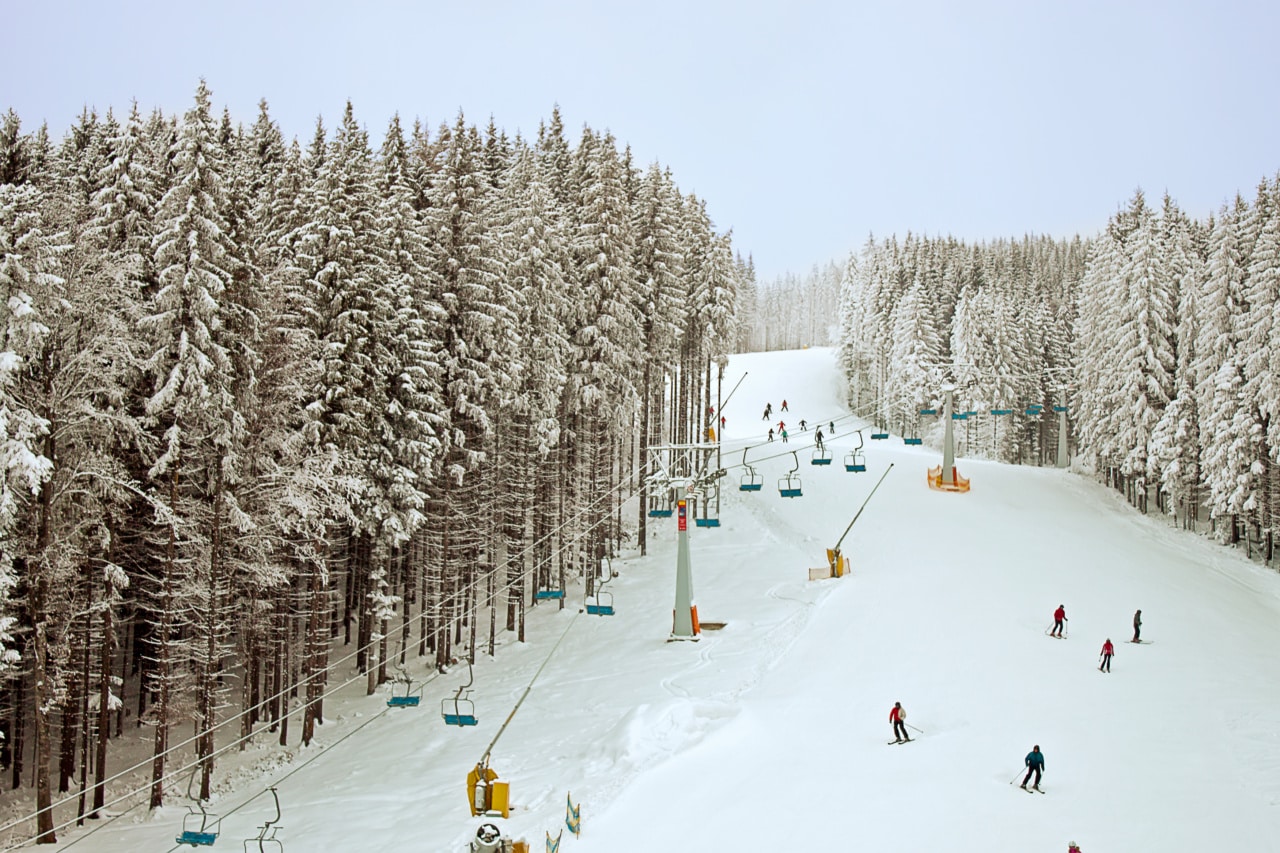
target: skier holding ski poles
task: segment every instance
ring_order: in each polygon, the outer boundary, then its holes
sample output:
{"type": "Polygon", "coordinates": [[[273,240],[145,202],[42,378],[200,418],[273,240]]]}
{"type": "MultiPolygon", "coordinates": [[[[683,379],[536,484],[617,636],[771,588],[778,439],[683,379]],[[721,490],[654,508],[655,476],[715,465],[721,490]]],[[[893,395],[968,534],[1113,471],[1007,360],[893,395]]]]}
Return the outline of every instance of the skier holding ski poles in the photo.
{"type": "Polygon", "coordinates": [[[1054,613],[1054,626],[1050,632],[1050,636],[1061,638],[1065,623],[1069,621],[1066,616],[1064,605],[1060,604],[1054,613]]]}
{"type": "Polygon", "coordinates": [[[1032,750],[1026,757],[1024,761],[1027,768],[1027,772],[1020,787],[1027,790],[1027,784],[1034,773],[1035,781],[1032,787],[1036,790],[1040,790],[1039,785],[1044,767],[1044,757],[1040,750],[1039,745],[1034,745],[1032,750]]]}
{"type": "Polygon", "coordinates": [[[898,743],[911,740],[907,732],[905,723],[906,715],[905,709],[903,709],[900,702],[895,702],[894,706],[891,710],[889,717],[895,737],[894,743],[898,743]]]}
{"type": "Polygon", "coordinates": [[[1103,646],[1100,654],[1101,662],[1099,668],[1100,671],[1109,673],[1111,659],[1114,653],[1114,647],[1110,638],[1107,638],[1103,646]]]}

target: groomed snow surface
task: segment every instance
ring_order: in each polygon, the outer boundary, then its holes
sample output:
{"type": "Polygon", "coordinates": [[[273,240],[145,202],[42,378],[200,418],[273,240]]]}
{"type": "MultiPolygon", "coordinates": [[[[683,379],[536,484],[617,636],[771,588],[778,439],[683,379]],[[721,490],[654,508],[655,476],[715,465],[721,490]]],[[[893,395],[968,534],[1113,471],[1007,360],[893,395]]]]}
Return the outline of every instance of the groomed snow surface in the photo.
{"type": "MultiPolygon", "coordinates": [[[[674,518],[657,522],[644,559],[633,549],[614,562],[615,617],[580,614],[582,586],[571,586],[566,608],[535,607],[526,645],[500,633],[502,649],[493,661],[481,655],[475,674],[476,728],[446,727],[438,703],[468,676],[465,665],[427,684],[418,709],[387,709],[387,692],[365,698],[359,682],[328,704],[317,744],[282,764],[267,759],[272,735],[219,765],[232,779],[209,807],[225,815],[216,849],[237,849],[272,812],[266,786],[277,783],[284,814],[279,836],[286,851],[462,851],[481,822],[468,812],[464,781],[543,662],[546,668],[493,750],[491,765],[510,786],[515,808],[507,820],[489,818],[537,851],[563,827],[567,793],[583,812],[580,839],[565,832],[561,852],[835,850],[918,853],[1062,853],[1072,839],[1086,852],[1280,851],[1280,577],[1234,551],[1130,509],[1115,492],[1066,471],[958,460],[970,494],[929,491],[924,472],[941,459],[936,451],[866,438],[867,473],[847,473],[841,461],[854,442],[831,349],[735,356],[726,372],[726,389],[747,374],[725,411],[724,464],[739,464],[743,446],[764,441],[766,401],[786,421],[800,465],[804,496],[783,500],[775,483],[794,464],[790,455],[759,463],[766,487],[756,494],[736,490],[741,468],[728,472],[719,529],[689,528],[695,598],[701,620],[727,623],[696,642],[670,642],[677,536],[674,518]],[[843,544],[854,569],[849,578],[807,581],[890,463],[889,474],[843,544]],[[1038,743],[1046,757],[1045,796],[1019,790],[1024,757],[1038,743]],[[833,466],[809,465],[814,424],[836,420],[833,466]],[[901,700],[916,741],[893,747],[888,713],[901,700]],[[1066,607],[1070,638],[1061,642],[1045,635],[1058,604],[1066,607]],[[1099,649],[1109,636],[1117,645],[1110,675],[1098,671],[1099,649]],[[1141,608],[1147,645],[1129,645],[1133,612],[1141,608]]],[[[139,807],[88,836],[64,829],[60,847],[116,853],[173,849],[184,811],[176,789],[168,806],[151,816],[139,807]]],[[[752,460],[784,449],[777,441],[748,454],[752,460]]]]}

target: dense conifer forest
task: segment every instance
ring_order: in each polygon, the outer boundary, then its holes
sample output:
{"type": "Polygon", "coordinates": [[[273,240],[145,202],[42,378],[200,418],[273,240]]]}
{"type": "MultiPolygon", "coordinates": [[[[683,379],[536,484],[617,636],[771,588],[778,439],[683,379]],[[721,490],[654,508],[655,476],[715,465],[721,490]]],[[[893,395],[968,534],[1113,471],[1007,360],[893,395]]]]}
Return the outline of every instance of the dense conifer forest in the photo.
{"type": "Polygon", "coordinates": [[[763,283],[751,292],[764,310],[743,309],[744,337],[754,348],[773,349],[829,343],[839,346],[851,407],[881,427],[939,442],[943,428],[937,416],[944,386],[955,386],[957,413],[969,413],[957,427],[959,453],[1027,464],[1055,464],[1061,409],[1066,409],[1069,445],[1076,465],[1122,491],[1136,508],[1163,512],[1188,530],[1207,523],[1212,534],[1271,564],[1280,515],[1280,181],[1263,179],[1251,201],[1239,196],[1203,221],[1189,218],[1168,195],[1154,206],[1139,189],[1097,235],[1064,239],[1035,236],[970,244],[949,237],[872,238],[838,270],[828,267],[763,283]]]}
{"type": "Polygon", "coordinates": [[[718,395],[724,356],[738,347],[735,304],[753,273],[709,219],[705,205],[658,163],[640,167],[609,133],[586,128],[572,145],[556,108],[532,140],[469,124],[462,114],[434,129],[393,117],[375,142],[349,105],[332,129],[319,120],[309,140],[286,139],[264,103],[249,126],[217,113],[203,81],[186,113],[86,110],[60,141],[8,111],[0,127],[0,265],[5,337],[0,356],[0,451],[6,470],[0,500],[0,761],[11,787],[34,786],[41,841],[54,840],[51,802],[70,791],[83,817],[102,809],[117,741],[150,737],[150,805],[164,804],[179,768],[199,762],[198,796],[208,797],[217,755],[262,729],[283,743],[312,741],[329,685],[358,674],[373,692],[413,655],[442,667],[494,650],[499,630],[524,639],[526,609],[572,577],[594,583],[600,563],[626,540],[644,542],[645,515],[622,507],[646,487],[646,446],[700,440],[718,395]]]}

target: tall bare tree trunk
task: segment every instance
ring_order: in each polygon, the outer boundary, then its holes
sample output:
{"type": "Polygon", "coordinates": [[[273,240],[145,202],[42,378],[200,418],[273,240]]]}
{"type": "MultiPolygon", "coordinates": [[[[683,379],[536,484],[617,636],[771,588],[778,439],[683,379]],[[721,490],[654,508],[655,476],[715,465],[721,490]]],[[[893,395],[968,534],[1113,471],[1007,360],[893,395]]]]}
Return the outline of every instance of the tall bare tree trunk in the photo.
{"type": "MultiPolygon", "coordinates": [[[[156,643],[155,675],[159,693],[155,725],[156,729],[153,747],[152,781],[149,808],[154,809],[163,806],[164,792],[163,788],[168,740],[172,659],[170,645],[172,630],[172,605],[174,598],[173,584],[177,557],[177,535],[176,520],[171,518],[169,522],[169,531],[162,582],[162,603],[156,643]]],[[[176,512],[180,472],[180,464],[175,460],[170,483],[170,513],[176,512]]]]}
{"type": "Polygon", "coordinates": [[[46,605],[47,587],[43,577],[35,577],[31,582],[29,603],[32,620],[33,683],[35,756],[37,807],[37,844],[57,843],[52,806],[51,761],[52,755],[51,730],[50,674],[48,670],[48,649],[46,605]]]}
{"type": "MultiPolygon", "coordinates": [[[[116,643],[114,624],[114,606],[116,590],[109,576],[105,581],[102,637],[100,665],[100,679],[98,693],[98,713],[95,769],[95,781],[91,810],[88,817],[96,820],[104,806],[107,753],[111,720],[110,715],[111,681],[114,648],[116,643]]],[[[114,534],[112,540],[112,551],[108,551],[108,560],[114,560],[114,534]]]]}

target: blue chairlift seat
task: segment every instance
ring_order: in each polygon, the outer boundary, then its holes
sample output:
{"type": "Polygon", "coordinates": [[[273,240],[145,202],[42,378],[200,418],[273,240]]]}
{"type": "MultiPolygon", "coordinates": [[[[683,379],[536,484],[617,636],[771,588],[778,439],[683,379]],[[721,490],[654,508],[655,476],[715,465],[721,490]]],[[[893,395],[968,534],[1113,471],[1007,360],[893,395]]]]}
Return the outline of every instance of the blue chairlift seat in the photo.
{"type": "Polygon", "coordinates": [[[1043,413],[1042,408],[1036,407],[1038,408],[1029,408],[1025,410],[1025,415],[1033,417],[1039,416],[1043,413]]]}
{"type": "Polygon", "coordinates": [[[695,524],[697,527],[712,528],[718,528],[720,524],[719,518],[709,517],[707,518],[695,518],[695,524]]]}
{"type": "Polygon", "coordinates": [[[652,518],[667,518],[671,517],[673,513],[673,509],[652,509],[648,511],[648,516],[652,518]]]}
{"type": "Polygon", "coordinates": [[[175,839],[177,843],[194,846],[211,846],[216,842],[218,835],[214,833],[184,830],[181,835],[175,839]]]}
{"type": "Polygon", "coordinates": [[[999,416],[1008,415],[1012,413],[1012,409],[991,409],[990,412],[993,415],[999,416]]]}
{"type": "Polygon", "coordinates": [[[952,413],[952,420],[968,420],[969,416],[967,412],[952,413]]]}
{"type": "Polygon", "coordinates": [[[474,708],[474,703],[469,698],[457,696],[442,700],[442,716],[446,725],[464,727],[479,725],[474,708]]]}
{"type": "Polygon", "coordinates": [[[595,597],[595,601],[588,600],[586,604],[586,611],[589,615],[608,616],[615,615],[612,593],[602,591],[598,591],[595,597]]]}
{"type": "Polygon", "coordinates": [[[820,450],[815,450],[811,458],[811,465],[821,466],[830,465],[832,461],[830,453],[820,450]]]}
{"type": "Polygon", "coordinates": [[[212,846],[218,839],[220,819],[217,815],[202,810],[198,811],[188,806],[188,814],[184,817],[182,832],[175,840],[179,844],[194,846],[212,846]]]}
{"type": "Polygon", "coordinates": [[[1068,411],[1068,406],[1061,406],[1055,405],[1053,407],[1053,411],[1059,413],[1068,411]]]}
{"type": "Polygon", "coordinates": [[[920,415],[933,416],[937,414],[937,409],[920,409],[919,412],[920,415]]]}
{"type": "Polygon", "coordinates": [[[884,440],[888,439],[889,435],[886,431],[881,433],[871,433],[871,439],[876,440],[884,440]]]}
{"type": "Polygon", "coordinates": [[[540,589],[535,592],[535,598],[538,600],[556,600],[563,599],[565,595],[564,590],[560,589],[540,589]]]}
{"type": "Polygon", "coordinates": [[[845,455],[844,460],[845,470],[848,472],[866,472],[865,456],[859,451],[853,451],[845,455]]]}
{"type": "Polygon", "coordinates": [[[913,446],[922,446],[922,439],[918,437],[911,437],[909,438],[904,438],[903,441],[904,445],[913,446]]]}
{"type": "Polygon", "coordinates": [[[412,683],[407,674],[402,671],[402,675],[395,680],[404,684],[405,688],[405,694],[399,696],[393,694],[387,701],[387,706],[392,708],[401,707],[417,707],[420,703],[420,696],[410,694],[412,683]]]}

